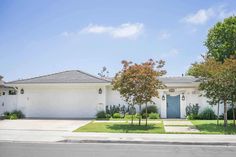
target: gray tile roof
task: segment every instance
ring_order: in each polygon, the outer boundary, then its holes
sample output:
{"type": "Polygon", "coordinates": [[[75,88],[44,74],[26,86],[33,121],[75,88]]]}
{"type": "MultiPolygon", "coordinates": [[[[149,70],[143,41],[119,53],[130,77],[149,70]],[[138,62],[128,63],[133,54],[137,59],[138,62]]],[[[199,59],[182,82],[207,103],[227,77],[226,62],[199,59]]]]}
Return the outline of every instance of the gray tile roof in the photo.
{"type": "Polygon", "coordinates": [[[178,77],[161,77],[159,78],[161,82],[162,81],[165,85],[165,83],[190,83],[199,82],[199,78],[198,78],[191,76],[178,76],[180,77],[176,76],[178,77]]]}
{"type": "Polygon", "coordinates": [[[10,82],[7,82],[7,84],[35,84],[52,83],[109,83],[110,81],[92,75],[81,71],[79,70],[72,70],[70,71],[66,71],[52,74],[48,75],[41,76],[32,78],[19,80],[10,82]]]}

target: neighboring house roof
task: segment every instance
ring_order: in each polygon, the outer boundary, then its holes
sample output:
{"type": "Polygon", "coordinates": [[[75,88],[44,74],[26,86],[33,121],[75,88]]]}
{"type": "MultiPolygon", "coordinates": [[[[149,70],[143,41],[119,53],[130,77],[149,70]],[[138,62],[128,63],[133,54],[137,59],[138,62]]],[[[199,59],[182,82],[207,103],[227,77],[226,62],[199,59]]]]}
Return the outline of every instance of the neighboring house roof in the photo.
{"type": "Polygon", "coordinates": [[[32,78],[19,80],[10,82],[7,82],[7,84],[36,84],[53,83],[107,83],[111,82],[107,80],[102,78],[97,77],[87,73],[83,72],[79,70],[73,70],[69,71],[66,71],[52,74],[48,75],[41,76],[32,78]]]}
{"type": "Polygon", "coordinates": [[[161,77],[158,79],[164,83],[164,84],[169,83],[194,83],[199,82],[199,78],[198,78],[191,76],[178,76],[180,77],[176,76],[178,77],[161,77]]]}

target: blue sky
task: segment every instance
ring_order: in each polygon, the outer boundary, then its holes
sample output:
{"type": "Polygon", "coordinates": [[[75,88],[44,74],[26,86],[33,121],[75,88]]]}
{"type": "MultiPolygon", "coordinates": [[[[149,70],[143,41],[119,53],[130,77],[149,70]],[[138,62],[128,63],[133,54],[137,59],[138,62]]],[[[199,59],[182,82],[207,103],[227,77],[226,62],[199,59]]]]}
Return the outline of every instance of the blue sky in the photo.
{"type": "Polygon", "coordinates": [[[200,55],[205,53],[206,49],[203,44],[207,34],[208,29],[212,27],[216,22],[236,13],[236,0],[164,0],[118,0],[86,0],[82,1],[76,0],[0,0],[0,56],[1,62],[0,75],[3,75],[6,81],[42,75],[66,70],[79,69],[95,75],[100,71],[103,66],[107,67],[112,77],[121,67],[121,60],[124,59],[139,63],[151,58],[156,59],[162,59],[166,61],[166,65],[167,75],[172,76],[180,75],[185,72],[190,64],[200,59],[200,55]]]}

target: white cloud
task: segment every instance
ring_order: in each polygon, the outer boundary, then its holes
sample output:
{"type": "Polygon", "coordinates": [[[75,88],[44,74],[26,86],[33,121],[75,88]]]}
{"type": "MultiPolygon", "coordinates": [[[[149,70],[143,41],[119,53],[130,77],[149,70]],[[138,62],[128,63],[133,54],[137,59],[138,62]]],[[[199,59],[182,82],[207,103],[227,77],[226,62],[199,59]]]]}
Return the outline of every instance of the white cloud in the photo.
{"type": "Polygon", "coordinates": [[[218,5],[220,6],[211,7],[207,9],[201,9],[199,10],[195,13],[190,14],[184,17],[181,21],[187,23],[197,25],[204,24],[208,22],[209,20],[213,19],[217,19],[217,20],[226,18],[227,17],[231,16],[236,14],[236,10],[228,10],[226,5],[218,5]]]}
{"type": "Polygon", "coordinates": [[[171,34],[169,32],[165,31],[161,31],[160,33],[159,31],[158,37],[160,40],[164,40],[170,38],[171,34]]]}
{"type": "Polygon", "coordinates": [[[107,34],[114,38],[123,38],[134,39],[138,37],[141,33],[143,31],[144,25],[141,23],[127,23],[114,27],[115,26],[111,26],[95,25],[91,24],[81,30],[81,33],[85,33],[100,34],[107,34]]]}
{"type": "Polygon", "coordinates": [[[178,49],[174,48],[172,49],[166,53],[162,54],[161,57],[162,58],[166,58],[173,57],[177,56],[180,52],[178,49]]]}
{"type": "Polygon", "coordinates": [[[182,19],[183,21],[187,23],[199,25],[197,24],[203,24],[207,22],[208,20],[214,16],[215,16],[215,12],[214,9],[210,8],[206,10],[205,9],[201,9],[196,12],[196,13],[188,15],[182,19]]]}

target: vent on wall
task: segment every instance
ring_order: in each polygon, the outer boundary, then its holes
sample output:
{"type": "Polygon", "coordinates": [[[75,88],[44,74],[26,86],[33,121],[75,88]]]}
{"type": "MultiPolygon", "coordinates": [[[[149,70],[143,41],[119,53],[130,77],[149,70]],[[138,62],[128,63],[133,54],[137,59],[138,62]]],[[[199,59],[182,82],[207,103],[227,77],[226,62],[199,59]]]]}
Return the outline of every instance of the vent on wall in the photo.
{"type": "Polygon", "coordinates": [[[173,89],[169,89],[169,92],[175,92],[175,89],[171,88],[173,89]]]}

